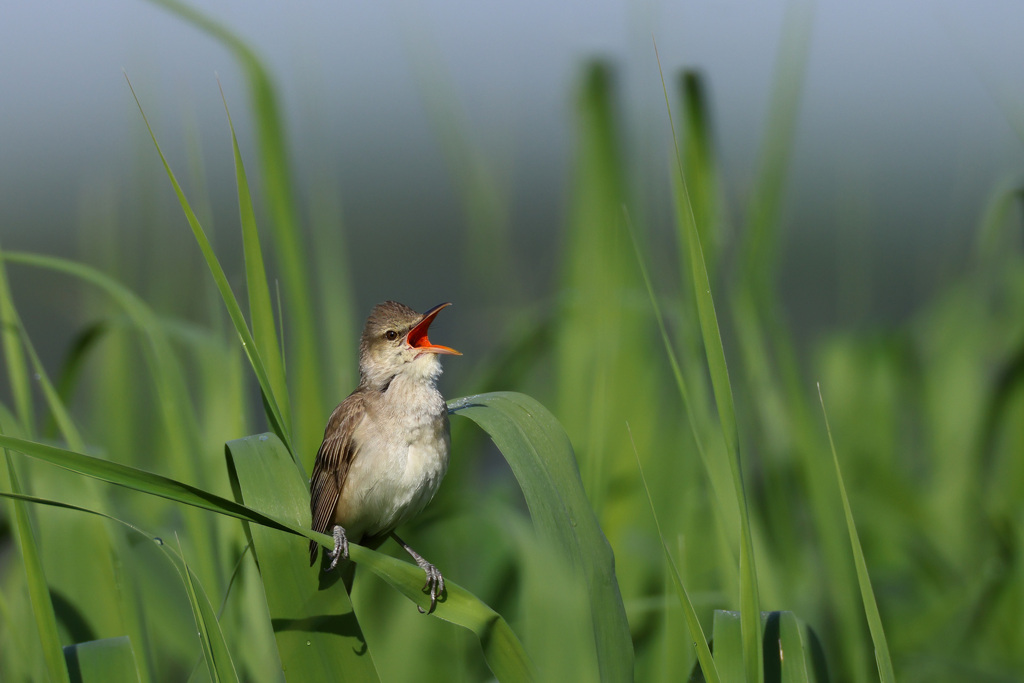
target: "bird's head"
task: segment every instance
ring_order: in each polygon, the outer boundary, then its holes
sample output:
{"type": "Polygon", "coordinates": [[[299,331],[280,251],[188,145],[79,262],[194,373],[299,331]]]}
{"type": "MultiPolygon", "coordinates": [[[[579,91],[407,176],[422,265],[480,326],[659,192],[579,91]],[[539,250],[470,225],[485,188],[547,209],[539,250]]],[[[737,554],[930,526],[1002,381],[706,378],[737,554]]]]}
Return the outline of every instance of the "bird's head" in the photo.
{"type": "Polygon", "coordinates": [[[360,342],[360,371],[362,384],[372,387],[385,387],[396,374],[405,373],[431,380],[435,380],[442,370],[437,354],[462,355],[458,351],[446,346],[433,344],[428,337],[428,328],[438,313],[451,302],[440,304],[421,314],[398,302],[387,301],[374,307],[365,325],[360,342]]]}

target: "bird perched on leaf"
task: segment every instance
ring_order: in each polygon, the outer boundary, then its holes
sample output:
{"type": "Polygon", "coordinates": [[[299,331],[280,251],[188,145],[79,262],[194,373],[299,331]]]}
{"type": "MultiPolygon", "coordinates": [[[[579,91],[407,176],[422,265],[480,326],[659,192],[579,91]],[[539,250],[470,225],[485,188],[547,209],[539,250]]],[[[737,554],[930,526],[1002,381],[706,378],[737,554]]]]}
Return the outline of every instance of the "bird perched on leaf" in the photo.
{"type": "MultiPolygon", "coordinates": [[[[435,384],[442,371],[439,354],[462,355],[456,350],[430,342],[427,330],[437,314],[451,303],[442,303],[421,315],[403,304],[389,300],[374,307],[361,335],[359,358],[360,385],[331,413],[310,480],[312,529],[333,535],[335,542],[326,571],[334,569],[340,559],[348,559],[348,542],[377,546],[391,535],[426,573],[424,591],[430,594],[429,614],[435,610],[437,598],[445,592],[443,574],[400,539],[393,531],[420,513],[436,493],[449,465],[450,436],[447,406],[435,384]]],[[[310,565],[317,561],[319,545],[310,541],[310,565]]]]}

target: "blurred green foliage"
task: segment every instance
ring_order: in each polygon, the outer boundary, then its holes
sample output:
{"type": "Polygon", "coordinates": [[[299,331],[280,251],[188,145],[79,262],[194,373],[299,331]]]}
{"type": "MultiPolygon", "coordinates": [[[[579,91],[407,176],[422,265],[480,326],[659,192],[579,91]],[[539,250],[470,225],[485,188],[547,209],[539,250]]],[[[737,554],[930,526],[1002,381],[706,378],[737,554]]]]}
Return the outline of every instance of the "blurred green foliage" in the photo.
{"type": "MultiPolygon", "coordinates": [[[[750,655],[731,610],[758,603],[779,642],[808,650],[803,680],[823,680],[816,635],[832,681],[867,681],[882,676],[861,591],[866,574],[858,571],[816,383],[820,383],[837,457],[862,548],[895,672],[901,681],[1018,680],[1024,670],[1024,320],[1024,263],[1019,236],[1019,187],[996,189],[963,274],[902,325],[833,335],[805,349],[795,345],[775,283],[783,221],[779,210],[800,85],[800,30],[782,65],[758,181],[748,198],[747,223],[729,232],[705,83],[689,73],[667,92],[682,144],[676,151],[666,123],[665,182],[676,186],[679,260],[670,267],[656,249],[654,215],[628,181],[616,79],[606,65],[588,67],[578,94],[576,153],[553,307],[526,306],[507,322],[461,393],[529,389],[564,427],[574,448],[582,485],[615,557],[614,575],[592,574],[567,561],[557,534],[535,532],[512,477],[480,475],[487,450],[478,431],[453,418],[453,471],[431,509],[408,532],[446,574],[503,617],[545,680],[594,679],[685,680],[698,658],[684,609],[687,603],[716,644],[716,662],[742,651],[749,667],[719,664],[721,681],[751,678],[750,655]],[[618,582],[633,650],[598,655],[580,620],[602,628],[587,581],[618,582]],[[712,292],[728,368],[715,362],[707,309],[712,292]],[[696,280],[695,245],[709,277],[707,291],[696,280]],[[756,583],[740,567],[748,552],[756,583]],[[637,467],[638,459],[650,487],[650,503],[637,467]],[[734,398],[722,403],[723,376],[734,398]]],[[[123,252],[112,237],[109,274],[42,255],[0,253],[0,332],[11,405],[0,406],[0,432],[169,476],[227,500],[235,496],[223,455],[224,442],[271,428],[300,472],[308,470],[331,399],[316,370],[352,360],[360,316],[351,311],[352,285],[322,252],[303,247],[274,88],[253,53],[220,27],[190,13],[187,18],[231,46],[247,68],[260,143],[256,161],[265,185],[251,191],[265,199],[281,278],[280,296],[268,288],[241,154],[234,148],[246,263],[246,296],[234,294],[194,213],[191,227],[215,276],[200,286],[170,267],[153,282],[179,281],[202,322],[183,322],[172,313],[187,302],[134,293],[119,283],[123,252]],[[90,289],[83,327],[62,368],[42,368],[13,304],[25,293],[8,291],[5,270],[29,266],[90,289]],[[328,284],[342,305],[327,306],[309,293],[328,284]],[[270,420],[253,415],[257,387],[270,420]],[[248,301],[225,317],[220,300],[248,301]]],[[[13,681],[57,678],[59,646],[69,646],[68,663],[113,653],[107,665],[137,669],[139,680],[282,680],[281,615],[256,565],[276,534],[260,529],[256,556],[239,521],[93,481],[10,452],[0,470],[1,490],[67,504],[64,508],[14,499],[0,508],[0,679],[13,681]],[[76,506],[153,531],[143,536],[76,506]]],[[[374,664],[370,679],[481,680],[490,677],[488,638],[417,614],[401,591],[360,571],[351,604],[374,664]]],[[[493,220],[494,188],[482,182],[462,182],[474,230],[499,232],[470,239],[466,258],[513,272],[501,250],[513,234],[493,220]]],[[[480,159],[455,130],[443,130],[454,160],[480,159]]],[[[775,675],[766,645],[764,676],[775,675]]]]}

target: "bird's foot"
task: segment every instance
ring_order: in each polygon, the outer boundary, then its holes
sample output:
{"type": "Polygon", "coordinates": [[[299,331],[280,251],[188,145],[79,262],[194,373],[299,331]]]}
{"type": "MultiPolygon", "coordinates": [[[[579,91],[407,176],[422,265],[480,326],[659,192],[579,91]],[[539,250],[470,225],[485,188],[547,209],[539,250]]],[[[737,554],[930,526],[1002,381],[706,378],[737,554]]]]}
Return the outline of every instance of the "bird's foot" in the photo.
{"type": "Polygon", "coordinates": [[[418,611],[422,614],[431,614],[436,608],[438,598],[443,596],[445,591],[444,579],[440,571],[416,552],[399,537],[392,532],[392,536],[403,548],[426,574],[426,582],[422,591],[430,594],[430,604],[429,609],[425,610],[417,604],[418,611]]]}
{"type": "Polygon", "coordinates": [[[442,573],[433,565],[419,557],[417,563],[424,571],[426,575],[426,582],[422,590],[429,593],[431,602],[428,610],[425,610],[417,604],[417,608],[421,614],[430,614],[435,610],[438,597],[444,594],[445,588],[444,579],[442,573]]]}
{"type": "Polygon", "coordinates": [[[333,527],[334,549],[328,552],[330,562],[325,571],[329,572],[335,568],[340,559],[349,559],[349,551],[348,542],[343,526],[337,525],[333,527]]]}

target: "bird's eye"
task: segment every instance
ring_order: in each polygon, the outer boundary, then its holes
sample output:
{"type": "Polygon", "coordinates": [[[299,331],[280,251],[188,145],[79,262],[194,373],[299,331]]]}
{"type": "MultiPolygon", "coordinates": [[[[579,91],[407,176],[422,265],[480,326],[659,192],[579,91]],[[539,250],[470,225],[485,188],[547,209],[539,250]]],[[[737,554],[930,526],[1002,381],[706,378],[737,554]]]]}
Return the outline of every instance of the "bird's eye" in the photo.
{"type": "Polygon", "coordinates": [[[398,333],[394,330],[387,330],[384,334],[384,336],[387,340],[392,341],[398,338],[398,333]]]}

